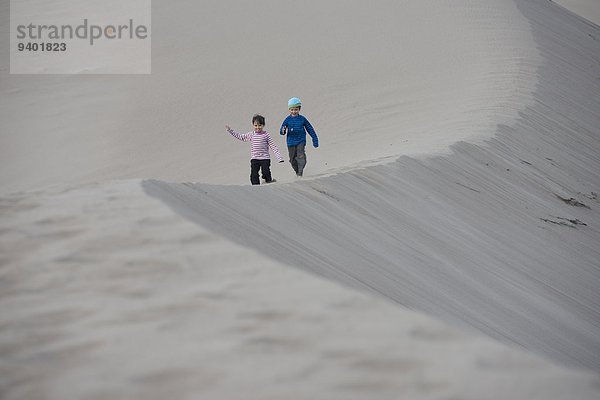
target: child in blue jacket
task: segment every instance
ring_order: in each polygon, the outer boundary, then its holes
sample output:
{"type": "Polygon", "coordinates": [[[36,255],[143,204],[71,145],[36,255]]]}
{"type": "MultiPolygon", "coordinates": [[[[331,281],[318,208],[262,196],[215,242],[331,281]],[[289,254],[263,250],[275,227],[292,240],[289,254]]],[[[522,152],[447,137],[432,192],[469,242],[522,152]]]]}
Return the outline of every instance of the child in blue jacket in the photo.
{"type": "Polygon", "coordinates": [[[308,120],[303,116],[299,114],[301,107],[301,102],[299,98],[293,97],[288,102],[289,116],[283,122],[280,129],[280,135],[287,135],[287,144],[290,162],[298,177],[302,177],[304,168],[306,164],[306,155],[305,151],[306,141],[306,132],[311,136],[313,145],[316,149],[319,146],[317,134],[308,120]]]}

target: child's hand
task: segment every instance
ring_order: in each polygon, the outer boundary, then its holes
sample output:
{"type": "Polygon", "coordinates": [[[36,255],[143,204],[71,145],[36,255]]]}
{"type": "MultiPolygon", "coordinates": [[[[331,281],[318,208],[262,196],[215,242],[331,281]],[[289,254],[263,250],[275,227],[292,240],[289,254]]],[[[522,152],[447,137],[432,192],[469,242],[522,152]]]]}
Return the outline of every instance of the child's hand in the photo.
{"type": "Polygon", "coordinates": [[[230,131],[231,129],[232,128],[228,125],[227,125],[224,127],[228,130],[226,131],[230,131]]]}

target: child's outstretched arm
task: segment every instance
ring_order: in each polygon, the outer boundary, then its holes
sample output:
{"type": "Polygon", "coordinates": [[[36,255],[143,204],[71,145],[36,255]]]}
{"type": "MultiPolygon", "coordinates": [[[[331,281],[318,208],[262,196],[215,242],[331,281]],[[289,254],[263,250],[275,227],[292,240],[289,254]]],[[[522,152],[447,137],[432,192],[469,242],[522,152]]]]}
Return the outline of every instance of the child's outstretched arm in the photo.
{"type": "Polygon", "coordinates": [[[245,134],[242,134],[235,131],[228,125],[225,126],[228,132],[234,137],[242,141],[249,141],[250,139],[250,135],[249,133],[245,134]]]}

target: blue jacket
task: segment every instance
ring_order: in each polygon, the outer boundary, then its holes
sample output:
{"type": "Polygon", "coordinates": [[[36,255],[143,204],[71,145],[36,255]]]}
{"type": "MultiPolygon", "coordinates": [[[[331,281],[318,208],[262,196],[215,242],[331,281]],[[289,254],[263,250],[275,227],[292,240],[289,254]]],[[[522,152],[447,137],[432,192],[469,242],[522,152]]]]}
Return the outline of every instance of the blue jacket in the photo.
{"type": "Polygon", "coordinates": [[[280,129],[280,134],[285,136],[287,126],[287,146],[295,146],[302,143],[306,143],[306,131],[311,136],[314,147],[319,147],[318,138],[316,133],[309,121],[303,115],[298,115],[293,118],[290,114],[283,122],[280,129]]]}

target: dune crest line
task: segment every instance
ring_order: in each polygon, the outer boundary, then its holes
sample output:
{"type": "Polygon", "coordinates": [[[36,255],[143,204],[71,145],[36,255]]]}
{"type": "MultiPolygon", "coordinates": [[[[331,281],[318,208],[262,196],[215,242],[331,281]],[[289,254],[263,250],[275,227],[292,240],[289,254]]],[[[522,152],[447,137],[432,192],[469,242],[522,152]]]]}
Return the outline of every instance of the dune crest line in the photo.
{"type": "Polygon", "coordinates": [[[600,54],[599,29],[545,1],[516,2],[530,23],[544,63],[537,72],[538,81],[533,104],[521,108],[515,125],[498,125],[495,137],[481,144],[459,143],[452,146],[450,155],[421,159],[402,157],[393,163],[364,168],[314,180],[261,188],[147,181],[142,184],[149,194],[162,199],[180,214],[220,234],[282,262],[357,287],[373,291],[410,308],[418,309],[454,323],[470,326],[505,342],[512,342],[563,363],[600,371],[600,266],[600,218],[597,194],[600,189],[600,98],[600,67],[595,55],[600,54]],[[575,207],[562,199],[571,199],[587,207],[575,207]],[[583,222],[565,224],[560,221],[583,222]]]}

